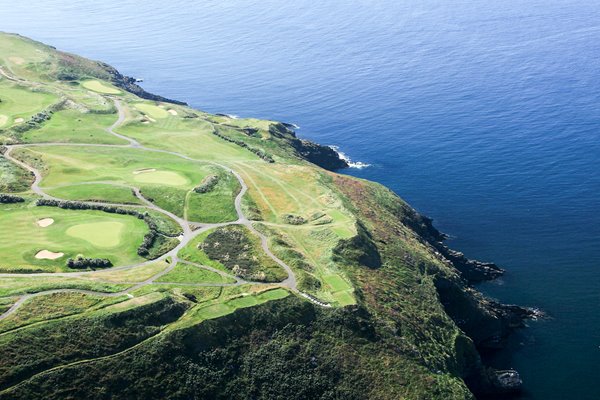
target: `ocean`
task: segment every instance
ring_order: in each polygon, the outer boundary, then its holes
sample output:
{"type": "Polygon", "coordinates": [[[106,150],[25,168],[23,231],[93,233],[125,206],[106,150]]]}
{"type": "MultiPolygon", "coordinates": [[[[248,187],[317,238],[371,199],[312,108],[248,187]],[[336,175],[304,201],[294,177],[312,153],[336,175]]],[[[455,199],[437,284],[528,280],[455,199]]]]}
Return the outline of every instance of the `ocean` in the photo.
{"type": "Polygon", "coordinates": [[[452,236],[448,244],[471,257],[495,262],[508,271],[503,278],[478,287],[487,294],[504,302],[540,307],[552,318],[531,323],[511,339],[509,349],[488,357],[493,366],[518,368],[524,381],[523,399],[600,399],[600,183],[600,3],[596,0],[509,0],[498,2],[475,0],[365,0],[297,1],[247,0],[188,2],[129,1],[75,2],[54,0],[18,2],[0,0],[1,31],[17,32],[68,51],[110,63],[125,74],[144,79],[143,85],[148,91],[185,101],[205,111],[282,120],[300,126],[299,136],[337,147],[361,167],[343,172],[388,185],[421,212],[434,218],[436,227],[452,236]]]}

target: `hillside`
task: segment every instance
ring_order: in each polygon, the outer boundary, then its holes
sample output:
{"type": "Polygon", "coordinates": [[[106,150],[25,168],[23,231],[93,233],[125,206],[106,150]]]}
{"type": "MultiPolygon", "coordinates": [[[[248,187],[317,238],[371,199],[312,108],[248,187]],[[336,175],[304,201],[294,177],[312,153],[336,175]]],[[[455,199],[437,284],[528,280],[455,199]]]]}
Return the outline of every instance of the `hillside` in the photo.
{"type": "Polygon", "coordinates": [[[69,54],[14,34],[0,34],[0,252],[0,399],[56,398],[357,399],[470,399],[475,394],[510,392],[521,386],[516,372],[496,372],[482,365],[477,349],[501,347],[502,340],[532,312],[487,300],[470,286],[475,281],[494,278],[503,272],[497,265],[470,260],[443,245],[444,235],[391,191],[381,185],[332,172],[347,165],[329,148],[297,138],[290,126],[279,122],[209,114],[147,92],[108,65],[69,54]]]}

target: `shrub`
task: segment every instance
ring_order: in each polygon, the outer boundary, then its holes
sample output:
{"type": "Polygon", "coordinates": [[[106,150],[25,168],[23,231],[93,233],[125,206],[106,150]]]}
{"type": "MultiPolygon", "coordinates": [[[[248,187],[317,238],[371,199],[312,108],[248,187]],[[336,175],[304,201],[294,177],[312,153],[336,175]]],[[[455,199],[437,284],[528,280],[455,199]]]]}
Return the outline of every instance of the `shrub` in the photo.
{"type": "Polygon", "coordinates": [[[205,177],[199,186],[195,188],[194,189],[195,192],[201,194],[210,192],[216,185],[219,181],[219,176],[217,175],[210,175],[206,177],[205,177]]]}
{"type": "Polygon", "coordinates": [[[5,194],[0,194],[0,203],[4,204],[8,204],[24,202],[24,198],[17,196],[5,194]]]}
{"type": "Polygon", "coordinates": [[[69,258],[66,263],[67,267],[74,269],[82,269],[91,268],[91,269],[108,268],[113,265],[111,261],[107,259],[97,258],[85,258],[80,256],[75,259],[69,258]]]}

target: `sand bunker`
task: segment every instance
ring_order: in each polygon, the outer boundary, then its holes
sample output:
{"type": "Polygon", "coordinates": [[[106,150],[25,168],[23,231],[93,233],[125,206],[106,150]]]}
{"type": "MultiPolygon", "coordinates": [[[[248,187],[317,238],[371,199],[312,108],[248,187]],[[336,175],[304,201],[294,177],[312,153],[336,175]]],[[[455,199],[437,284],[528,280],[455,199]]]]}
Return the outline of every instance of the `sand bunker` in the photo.
{"type": "Polygon", "coordinates": [[[24,119],[22,118],[17,118],[13,121],[16,123],[20,123],[24,122],[24,119]]]}
{"type": "Polygon", "coordinates": [[[24,63],[24,59],[20,57],[16,57],[12,56],[13,57],[9,57],[9,61],[10,61],[18,65],[20,65],[24,63]]]}
{"type": "Polygon", "coordinates": [[[178,115],[177,111],[173,109],[169,109],[168,111],[170,114],[175,116],[178,115]]]}
{"type": "Polygon", "coordinates": [[[47,227],[53,224],[54,223],[54,219],[50,218],[44,218],[37,221],[38,226],[39,226],[43,228],[47,227]]]}
{"type": "Polygon", "coordinates": [[[59,258],[63,256],[65,254],[61,252],[56,253],[46,250],[40,250],[35,256],[36,259],[47,259],[54,260],[59,258]]]}
{"type": "Polygon", "coordinates": [[[134,171],[133,170],[133,174],[136,175],[144,173],[154,172],[157,170],[154,168],[144,168],[146,169],[142,169],[134,171]]]}

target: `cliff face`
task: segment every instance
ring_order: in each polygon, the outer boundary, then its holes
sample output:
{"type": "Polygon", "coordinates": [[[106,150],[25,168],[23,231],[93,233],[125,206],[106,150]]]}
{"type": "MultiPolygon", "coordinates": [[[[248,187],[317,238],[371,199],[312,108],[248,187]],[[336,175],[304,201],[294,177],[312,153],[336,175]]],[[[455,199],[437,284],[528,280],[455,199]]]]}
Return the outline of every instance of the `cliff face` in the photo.
{"type": "MultiPolygon", "coordinates": [[[[420,215],[388,189],[380,185],[335,174],[333,180],[338,189],[347,196],[350,205],[358,215],[382,259],[382,267],[375,270],[365,263],[357,263],[351,274],[360,290],[365,307],[390,330],[390,334],[405,338],[409,331],[413,339],[411,343],[424,364],[433,369],[440,368],[441,354],[446,369],[461,377],[475,394],[506,393],[519,391],[521,382],[516,371],[495,371],[483,365],[477,351],[501,347],[505,338],[516,328],[523,326],[523,321],[534,316],[535,311],[512,305],[505,305],[489,300],[470,286],[472,282],[494,278],[503,272],[493,264],[470,260],[442,244],[445,236],[433,227],[430,219],[420,215]],[[442,329],[445,333],[441,334],[437,329],[442,329]],[[448,341],[448,334],[454,339],[448,341]]],[[[370,248],[355,240],[356,245],[371,253],[370,248]]]]}
{"type": "Polygon", "coordinates": [[[269,131],[273,137],[283,139],[288,146],[295,150],[297,156],[323,168],[332,171],[349,167],[348,163],[340,157],[338,153],[330,147],[321,145],[307,140],[298,139],[295,133],[288,124],[278,123],[271,125],[269,131]]]}

